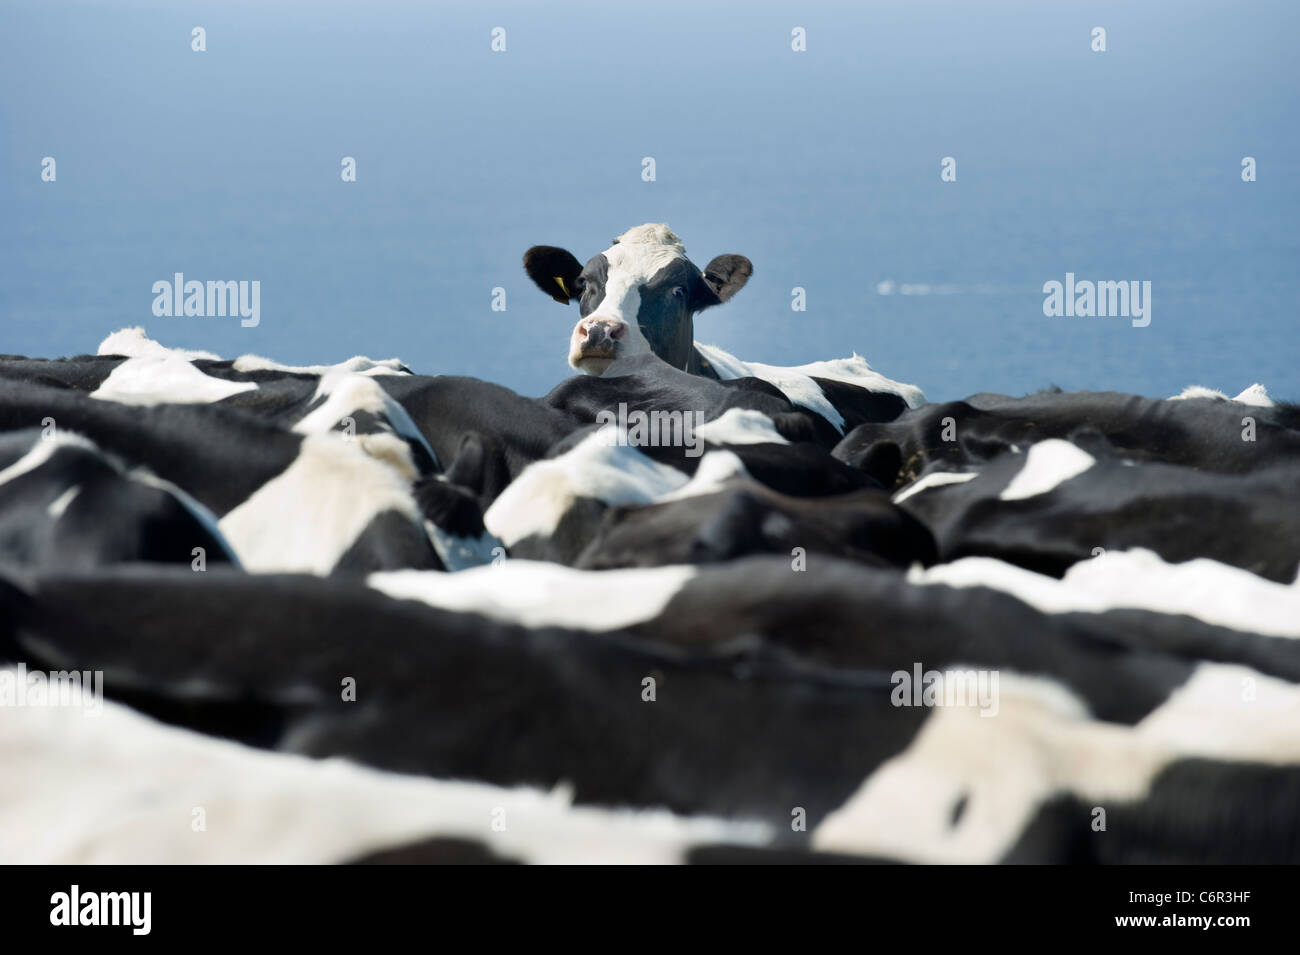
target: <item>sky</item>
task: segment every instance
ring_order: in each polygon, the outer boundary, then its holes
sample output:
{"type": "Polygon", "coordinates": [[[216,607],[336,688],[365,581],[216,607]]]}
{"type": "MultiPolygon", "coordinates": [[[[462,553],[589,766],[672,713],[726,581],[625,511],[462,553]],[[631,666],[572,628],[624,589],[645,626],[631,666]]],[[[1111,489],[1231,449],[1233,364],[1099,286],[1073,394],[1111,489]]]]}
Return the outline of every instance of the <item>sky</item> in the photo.
{"type": "Polygon", "coordinates": [[[163,344],[305,364],[398,356],[418,372],[472,375],[540,395],[572,373],[564,359],[577,308],[558,306],[528,282],[519,261],[531,244],[563,245],[584,261],[633,224],[667,221],[698,265],[723,252],[751,258],[754,277],[731,302],[697,316],[696,338],[750,360],[789,365],[861,353],[880,372],[945,400],[987,390],[1018,395],[1049,386],[1167,396],[1195,383],[1233,393],[1261,381],[1275,397],[1300,400],[1299,298],[1300,76],[1292,49],[1300,12],[1296,2],[1031,2],[687,3],[145,2],[0,2],[0,352],[50,357],[89,353],[114,329],[139,324],[163,344]],[[153,285],[180,272],[188,279],[259,281],[261,310],[256,328],[224,316],[155,316],[153,285]],[[1045,282],[1077,280],[1151,282],[1151,321],[1044,315],[1045,282]],[[344,156],[355,159],[356,182],[340,176],[344,156]],[[1243,158],[1254,159],[1255,182],[1242,181],[1243,158]],[[942,180],[944,158],[955,159],[956,181],[942,180]],[[42,179],[45,157],[55,159],[55,181],[42,179]],[[194,28],[203,28],[206,50],[192,49],[194,28]],[[1106,50],[1094,50],[1094,28],[1105,29],[1106,50]],[[504,29],[505,50],[493,50],[493,29],[504,29]],[[797,27],[807,49],[791,49],[797,27]],[[791,309],[800,288],[807,310],[791,309]]]}

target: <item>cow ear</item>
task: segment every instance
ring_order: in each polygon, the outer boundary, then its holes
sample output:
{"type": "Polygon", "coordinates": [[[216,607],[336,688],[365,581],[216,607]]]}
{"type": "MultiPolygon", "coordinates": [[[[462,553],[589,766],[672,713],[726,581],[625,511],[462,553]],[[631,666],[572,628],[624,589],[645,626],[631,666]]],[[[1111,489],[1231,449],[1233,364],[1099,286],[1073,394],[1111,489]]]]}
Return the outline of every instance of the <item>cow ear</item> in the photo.
{"type": "Polygon", "coordinates": [[[537,286],[556,301],[566,305],[577,297],[576,280],[583,267],[572,254],[562,248],[546,246],[534,246],[524,254],[523,261],[524,269],[537,286]]]}
{"type": "Polygon", "coordinates": [[[727,301],[737,293],[745,285],[752,273],[752,263],[746,257],[735,254],[725,254],[715,257],[703,270],[703,280],[716,298],[716,302],[710,301],[703,303],[702,307],[727,301]]]}

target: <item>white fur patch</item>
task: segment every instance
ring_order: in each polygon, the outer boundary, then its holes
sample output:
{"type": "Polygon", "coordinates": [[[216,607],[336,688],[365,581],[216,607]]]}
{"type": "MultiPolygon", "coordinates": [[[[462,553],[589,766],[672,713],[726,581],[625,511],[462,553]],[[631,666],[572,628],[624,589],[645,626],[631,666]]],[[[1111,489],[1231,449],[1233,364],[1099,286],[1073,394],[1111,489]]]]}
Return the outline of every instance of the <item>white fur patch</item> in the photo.
{"type": "MultiPolygon", "coordinates": [[[[364,356],[355,356],[339,364],[299,366],[287,365],[257,355],[247,354],[234,359],[232,369],[239,372],[270,371],[326,377],[331,373],[350,373],[368,376],[389,375],[410,375],[399,358],[374,360],[364,356]]],[[[141,326],[120,329],[109,335],[98,346],[97,355],[104,356],[122,355],[129,358],[180,359],[187,362],[199,359],[219,361],[221,357],[208,351],[166,347],[149,338],[141,326]]],[[[240,391],[255,387],[255,383],[237,383],[240,391]]]]}
{"type": "Polygon", "coordinates": [[[1173,396],[1169,400],[1182,400],[1203,398],[1226,401],[1230,400],[1238,403],[1262,407],[1273,407],[1274,403],[1268,394],[1264,385],[1256,383],[1246,388],[1233,398],[1229,399],[1226,393],[1202,386],[1189,386],[1177,395],[1173,396]]]}
{"type": "Polygon", "coordinates": [[[713,420],[695,428],[695,436],[711,443],[739,445],[763,443],[787,444],[791,443],[778,432],[771,418],[762,412],[748,409],[732,408],[713,420]]]}
{"type": "Polygon", "coordinates": [[[333,365],[319,365],[297,366],[283,364],[257,355],[247,354],[236,358],[232,364],[233,369],[240,372],[273,371],[294,374],[324,376],[332,372],[341,371],[370,376],[387,375],[410,375],[409,371],[404,370],[402,361],[396,358],[373,360],[364,356],[355,356],[343,362],[333,365]]]}
{"type": "Polygon", "coordinates": [[[82,489],[80,485],[73,485],[68,488],[47,506],[46,511],[47,515],[56,520],[62,517],[69,505],[80,493],[82,489]]]}
{"type": "Polygon", "coordinates": [[[138,406],[150,406],[158,404],[204,404],[219,401],[236,394],[257,389],[254,382],[233,382],[209,376],[198,369],[184,355],[168,353],[131,358],[116,367],[98,388],[90,394],[91,398],[138,406]]]}
{"type": "Polygon", "coordinates": [[[1175,396],[1171,396],[1168,400],[1183,400],[1204,398],[1220,400],[1228,400],[1227,395],[1221,391],[1215,390],[1202,386],[1188,386],[1181,392],[1175,396]]]}
{"type": "Polygon", "coordinates": [[[1274,403],[1268,394],[1264,385],[1256,383],[1251,385],[1235,396],[1232,400],[1239,403],[1263,407],[1273,407],[1274,403]]]}
{"type": "Polygon", "coordinates": [[[437,456],[404,408],[370,377],[340,368],[335,368],[323,375],[316,392],[315,399],[327,394],[327,400],[297,423],[292,431],[303,434],[330,432],[340,421],[359,412],[369,413],[382,417],[400,437],[424,449],[437,466],[437,456]]]}
{"type": "Polygon", "coordinates": [[[188,361],[197,359],[220,360],[218,355],[206,351],[175,348],[170,349],[149,338],[142,326],[121,329],[109,335],[99,345],[96,354],[100,356],[125,356],[129,358],[160,358],[170,356],[178,357],[188,361]]]}
{"type": "Polygon", "coordinates": [[[686,484],[688,477],[670,466],[658,464],[633,446],[618,446],[614,439],[617,430],[612,426],[606,426],[593,433],[560,457],[531,463],[500,495],[484,515],[485,527],[509,547],[529,536],[549,537],[578,498],[591,498],[612,506],[648,503],[686,484]]]}
{"type": "Polygon", "coordinates": [[[657,617],[681,588],[698,573],[694,565],[596,571],[579,570],[548,562],[510,559],[491,566],[478,567],[453,574],[408,570],[372,573],[367,579],[367,584],[393,598],[417,600],[440,609],[476,614],[528,627],[554,626],[591,631],[617,630],[657,617]]]}
{"type": "Polygon", "coordinates": [[[664,254],[672,253],[676,257],[685,257],[686,251],[681,239],[673,233],[666,223],[648,223],[630,228],[616,238],[613,248],[638,245],[665,250],[664,254]]]}
{"type": "Polygon", "coordinates": [[[248,571],[328,574],[374,518],[392,509],[409,518],[417,528],[424,528],[405,474],[371,453],[361,443],[330,434],[309,434],[304,438],[299,455],[286,470],[265,484],[218,522],[221,530],[248,571]]]}
{"type": "Polygon", "coordinates": [[[656,499],[655,504],[714,493],[723,489],[729,481],[749,477],[741,459],[731,451],[711,451],[704,455],[699,464],[695,473],[685,485],[656,499]]]}
{"type": "Polygon", "coordinates": [[[745,377],[756,377],[777,387],[792,403],[816,412],[826,419],[840,432],[844,432],[844,419],[814,380],[814,376],[843,382],[875,392],[894,394],[903,399],[909,407],[915,408],[925,404],[924,395],[918,387],[888,379],[871,369],[866,360],[855,354],[852,358],[816,362],[799,366],[783,367],[743,361],[715,346],[704,345],[696,340],[695,347],[710,363],[721,379],[728,380],[745,377]]]}
{"type": "Polygon", "coordinates": [[[335,864],[374,852],[435,837],[466,839],[481,843],[499,856],[534,863],[676,863],[695,844],[761,845],[771,840],[771,829],[761,824],[676,816],[664,811],[616,811],[572,805],[570,791],[561,787],[552,792],[431,779],[374,770],[338,758],[316,759],[255,749],[156,722],[114,702],[105,702],[100,716],[88,717],[74,707],[16,707],[0,723],[0,859],[19,864],[335,864]],[[202,807],[209,831],[191,832],[193,807],[202,807]]]}
{"type": "Polygon", "coordinates": [[[936,471],[923,476],[895,495],[892,502],[898,504],[917,494],[939,487],[968,482],[978,476],[977,472],[965,473],[936,471]]]}
{"type": "Polygon", "coordinates": [[[1047,439],[1032,445],[1029,450],[1024,465],[999,496],[1000,500],[1019,500],[1047,493],[1063,483],[1085,472],[1095,464],[1095,458],[1072,443],[1059,439],[1047,439]]]}
{"type": "Polygon", "coordinates": [[[1300,588],[1267,580],[1241,569],[1202,558],[1171,565],[1149,550],[1136,549],[1129,551],[1109,551],[1097,557],[1074,564],[1060,580],[985,557],[969,557],[923,570],[915,567],[908,575],[909,583],[969,587],[983,586],[1007,592],[1045,613],[1104,612],[1118,607],[1192,616],[1209,624],[1279,637],[1300,638],[1300,588]]]}

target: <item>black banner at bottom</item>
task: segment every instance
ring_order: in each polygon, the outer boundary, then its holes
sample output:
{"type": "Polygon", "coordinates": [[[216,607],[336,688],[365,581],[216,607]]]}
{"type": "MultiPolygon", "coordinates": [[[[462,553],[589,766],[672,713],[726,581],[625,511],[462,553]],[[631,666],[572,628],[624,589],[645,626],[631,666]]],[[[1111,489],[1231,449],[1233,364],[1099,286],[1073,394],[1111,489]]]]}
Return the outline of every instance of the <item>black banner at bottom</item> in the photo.
{"type": "Polygon", "coordinates": [[[866,877],[829,874],[825,879],[783,877],[766,867],[744,874],[711,872],[699,882],[646,884],[629,872],[603,876],[594,884],[583,871],[550,872],[541,883],[522,873],[516,881],[426,867],[9,867],[1,906],[8,940],[73,936],[81,943],[98,939],[233,942],[279,936],[335,944],[397,931],[422,932],[450,924],[534,933],[563,918],[579,935],[626,921],[631,934],[708,922],[739,939],[753,932],[772,942],[784,926],[805,934],[813,922],[820,933],[843,924],[861,938],[919,937],[968,927],[997,932],[996,938],[1041,938],[1045,929],[1069,938],[1099,936],[1185,940],[1192,932],[1229,944],[1246,933],[1286,931],[1295,922],[1294,869],[1279,867],[871,867],[866,877]]]}

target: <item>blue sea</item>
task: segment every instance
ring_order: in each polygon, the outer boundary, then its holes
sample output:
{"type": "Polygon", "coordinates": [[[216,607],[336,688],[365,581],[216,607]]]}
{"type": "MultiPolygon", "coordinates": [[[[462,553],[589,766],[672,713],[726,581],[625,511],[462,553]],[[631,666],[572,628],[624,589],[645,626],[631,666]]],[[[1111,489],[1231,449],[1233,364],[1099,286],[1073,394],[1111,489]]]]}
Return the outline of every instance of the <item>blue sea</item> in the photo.
{"type": "Polygon", "coordinates": [[[164,344],[305,363],[398,356],[419,372],[474,375],[538,395],[570,373],[564,358],[577,307],[561,308],[528,283],[519,261],[530,244],[564,245],[585,261],[632,224],[667,221],[699,265],[725,251],[749,256],[755,275],[734,301],[698,316],[695,337],[751,360],[788,365],[861,353],[883,374],[921,386],[932,400],[1054,386],[1169,396],[1194,383],[1234,393],[1258,380],[1278,398],[1300,399],[1300,240],[1299,5],[1293,0],[1248,2],[859,2],[855,3],[335,2],[0,1],[0,351],[53,357],[89,352],[113,329],[139,324],[164,344]],[[152,284],[179,272],[194,280],[259,280],[262,316],[254,329],[230,318],[154,317],[152,284]],[[1080,279],[1150,281],[1152,322],[1044,316],[1044,282],[1080,279]],[[341,181],[342,157],[355,158],[357,182],[341,181]],[[943,158],[956,160],[956,182],[940,181],[943,158]],[[1242,181],[1242,158],[1254,158],[1257,181],[1242,181]],[[56,181],[41,181],[45,156],[56,160],[56,181]],[[806,311],[791,310],[793,288],[805,289],[806,311]],[[1106,30],[1106,52],[1093,51],[1093,28],[1106,30]],[[191,49],[193,28],[205,30],[206,51],[191,49]],[[643,157],[654,157],[655,181],[642,180],[643,157]],[[506,311],[493,311],[493,288],[505,289],[506,311]],[[794,29],[803,28],[807,50],[792,50],[794,29]],[[505,51],[491,49],[496,27],[504,29],[505,51]]]}

